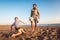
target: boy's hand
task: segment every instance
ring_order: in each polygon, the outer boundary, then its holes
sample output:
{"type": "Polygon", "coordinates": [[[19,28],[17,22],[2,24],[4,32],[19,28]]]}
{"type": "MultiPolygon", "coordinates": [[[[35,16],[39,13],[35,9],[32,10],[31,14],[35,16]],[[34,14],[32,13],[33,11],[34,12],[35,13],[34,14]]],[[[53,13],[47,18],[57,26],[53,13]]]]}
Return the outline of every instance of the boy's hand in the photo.
{"type": "Polygon", "coordinates": [[[12,29],[13,25],[11,25],[11,29],[9,30],[13,31],[13,27],[12,29]]]}
{"type": "Polygon", "coordinates": [[[20,20],[20,23],[21,21],[24,25],[25,23],[20,20]]]}
{"type": "Polygon", "coordinates": [[[11,31],[13,31],[12,28],[11,31]]]}
{"type": "Polygon", "coordinates": [[[24,21],[23,24],[25,24],[24,21]]]}

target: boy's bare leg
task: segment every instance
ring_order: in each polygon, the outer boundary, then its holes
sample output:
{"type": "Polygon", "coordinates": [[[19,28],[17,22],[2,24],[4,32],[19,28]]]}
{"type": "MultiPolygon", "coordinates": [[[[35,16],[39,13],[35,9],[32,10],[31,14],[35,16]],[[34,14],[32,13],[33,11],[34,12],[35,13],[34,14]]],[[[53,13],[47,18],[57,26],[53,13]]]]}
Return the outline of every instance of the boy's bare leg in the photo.
{"type": "Polygon", "coordinates": [[[27,33],[22,29],[21,31],[24,33],[27,33]]]}
{"type": "Polygon", "coordinates": [[[14,37],[15,38],[17,36],[21,35],[23,33],[16,33],[18,34],[14,34],[10,37],[14,37]]]}
{"type": "Polygon", "coordinates": [[[12,35],[12,37],[16,38],[14,37],[21,35],[23,31],[24,32],[25,31],[21,28],[22,29],[19,29],[17,33],[12,35]]]}

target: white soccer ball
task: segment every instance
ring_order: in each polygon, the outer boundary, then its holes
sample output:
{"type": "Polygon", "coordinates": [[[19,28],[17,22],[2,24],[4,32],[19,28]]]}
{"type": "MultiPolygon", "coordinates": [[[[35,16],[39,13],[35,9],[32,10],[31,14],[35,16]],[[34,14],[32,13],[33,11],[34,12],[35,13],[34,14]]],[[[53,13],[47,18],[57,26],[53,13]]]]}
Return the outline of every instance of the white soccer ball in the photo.
{"type": "Polygon", "coordinates": [[[29,20],[32,21],[35,19],[33,17],[29,17],[29,20]]]}

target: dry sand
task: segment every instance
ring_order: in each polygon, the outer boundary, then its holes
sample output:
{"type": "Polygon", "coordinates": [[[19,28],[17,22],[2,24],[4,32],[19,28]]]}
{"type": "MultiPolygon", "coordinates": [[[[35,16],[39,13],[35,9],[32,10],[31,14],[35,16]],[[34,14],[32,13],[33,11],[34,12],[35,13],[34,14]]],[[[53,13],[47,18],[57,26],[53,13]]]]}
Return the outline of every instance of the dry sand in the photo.
{"type": "Polygon", "coordinates": [[[0,25],[0,40],[60,40],[60,34],[59,30],[60,32],[60,27],[58,26],[40,26],[39,25],[38,30],[37,29],[35,33],[32,33],[31,31],[31,27],[29,26],[21,26],[24,30],[25,28],[25,30],[27,34],[23,34],[15,38],[12,38],[11,35],[12,34],[10,30],[10,26],[8,25],[0,25]]]}

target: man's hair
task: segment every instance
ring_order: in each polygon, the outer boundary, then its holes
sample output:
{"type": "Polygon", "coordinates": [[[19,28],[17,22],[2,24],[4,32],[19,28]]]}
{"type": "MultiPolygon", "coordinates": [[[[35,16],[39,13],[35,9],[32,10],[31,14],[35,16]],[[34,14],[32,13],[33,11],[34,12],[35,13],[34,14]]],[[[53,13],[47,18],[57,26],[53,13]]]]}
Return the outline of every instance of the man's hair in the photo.
{"type": "Polygon", "coordinates": [[[33,6],[35,5],[38,6],[36,4],[33,4],[33,6]]]}

